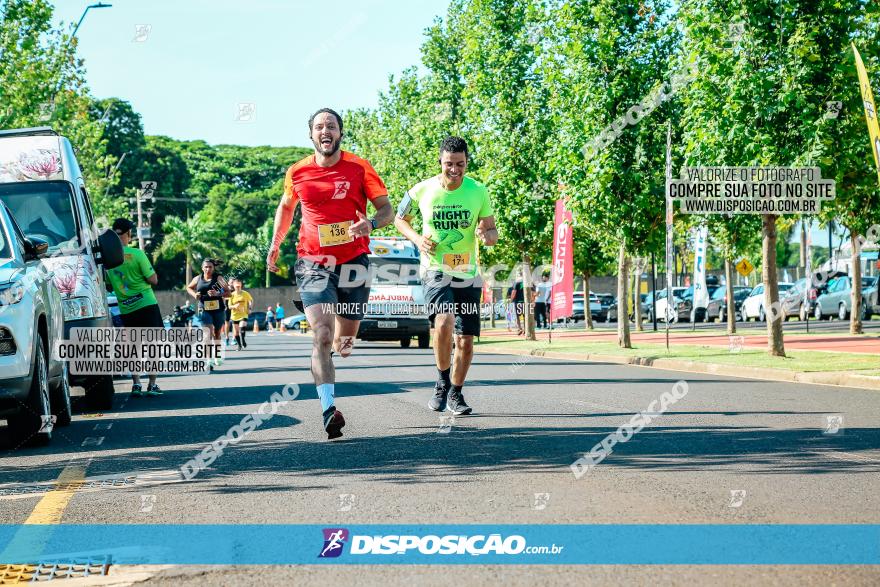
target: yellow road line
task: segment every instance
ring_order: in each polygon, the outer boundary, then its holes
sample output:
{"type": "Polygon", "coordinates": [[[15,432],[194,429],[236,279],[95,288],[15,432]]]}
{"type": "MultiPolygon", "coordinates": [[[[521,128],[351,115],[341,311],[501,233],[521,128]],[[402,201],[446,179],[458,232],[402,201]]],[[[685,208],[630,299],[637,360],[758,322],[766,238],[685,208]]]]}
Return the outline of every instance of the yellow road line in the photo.
{"type": "Polygon", "coordinates": [[[56,486],[45,495],[36,506],[24,524],[59,524],[64,511],[78,488],[83,484],[86,469],[82,466],[69,466],[64,468],[56,481],[56,486]]]}
{"type": "Polygon", "coordinates": [[[52,526],[59,524],[67,506],[78,488],[83,484],[88,463],[83,466],[66,466],[56,480],[55,485],[38,503],[24,523],[26,525],[40,525],[45,527],[36,532],[19,530],[10,542],[0,554],[0,584],[10,584],[22,582],[29,582],[36,567],[31,564],[9,564],[9,560],[22,561],[33,561],[41,555],[53,532],[52,526]]]}

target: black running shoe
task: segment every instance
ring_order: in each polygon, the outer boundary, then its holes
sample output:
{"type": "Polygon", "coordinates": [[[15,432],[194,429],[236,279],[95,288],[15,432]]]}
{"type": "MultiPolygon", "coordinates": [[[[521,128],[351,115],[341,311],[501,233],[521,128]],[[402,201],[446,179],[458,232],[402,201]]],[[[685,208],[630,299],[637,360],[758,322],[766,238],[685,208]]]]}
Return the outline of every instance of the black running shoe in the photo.
{"type": "Polygon", "coordinates": [[[446,410],[447,406],[447,397],[449,393],[449,389],[445,387],[444,383],[441,381],[437,381],[435,385],[435,393],[428,403],[428,407],[432,410],[441,412],[446,410]]]}
{"type": "Polygon", "coordinates": [[[333,406],[332,406],[323,413],[324,428],[328,435],[328,439],[331,440],[343,436],[341,430],[345,423],[342,413],[333,406]]]}
{"type": "Polygon", "coordinates": [[[447,409],[455,415],[466,415],[471,414],[472,408],[466,404],[461,391],[457,391],[453,389],[449,394],[447,409]]]}

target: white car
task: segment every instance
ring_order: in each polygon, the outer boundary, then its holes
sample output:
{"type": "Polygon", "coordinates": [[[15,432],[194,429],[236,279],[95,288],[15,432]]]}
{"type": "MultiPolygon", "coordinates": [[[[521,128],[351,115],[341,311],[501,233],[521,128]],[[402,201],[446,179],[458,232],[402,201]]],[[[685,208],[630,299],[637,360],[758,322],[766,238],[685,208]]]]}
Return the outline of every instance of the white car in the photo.
{"type": "MultiPolygon", "coordinates": [[[[763,283],[759,283],[752,290],[742,304],[741,311],[742,321],[748,321],[751,319],[762,322],[766,320],[766,314],[764,304],[764,295],[765,289],[763,283]]],[[[778,287],[781,300],[782,293],[792,288],[794,283],[784,282],[779,282],[778,287]]]]}
{"type": "MultiPolygon", "coordinates": [[[[673,302],[672,307],[669,306],[667,298],[667,288],[658,289],[657,293],[656,306],[657,317],[659,321],[668,321],[666,320],[676,321],[676,316],[675,308],[680,300],[682,294],[688,289],[684,287],[672,287],[673,302]]],[[[653,322],[653,314],[649,313],[648,320],[653,322]]],[[[651,310],[653,312],[653,303],[651,310]]]]}
{"type": "Polygon", "coordinates": [[[307,322],[306,316],[302,314],[297,314],[283,319],[284,327],[289,330],[299,330],[302,328],[303,324],[307,322]]]}
{"type": "Polygon", "coordinates": [[[61,297],[52,280],[53,275],[42,266],[41,259],[48,252],[48,243],[36,237],[26,237],[14,221],[7,207],[0,201],[0,418],[7,421],[13,449],[26,445],[43,445],[50,442],[54,426],[70,424],[71,411],[67,363],[56,358],[53,348],[64,336],[63,310],[61,297]]]}

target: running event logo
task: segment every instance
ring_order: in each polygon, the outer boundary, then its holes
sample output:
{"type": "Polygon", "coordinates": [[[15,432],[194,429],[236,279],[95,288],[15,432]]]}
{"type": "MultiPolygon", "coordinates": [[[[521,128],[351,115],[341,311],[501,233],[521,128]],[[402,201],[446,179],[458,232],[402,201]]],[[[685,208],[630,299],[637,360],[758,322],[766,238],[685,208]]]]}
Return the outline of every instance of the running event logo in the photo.
{"type": "Polygon", "coordinates": [[[333,558],[338,557],[343,553],[343,548],[349,537],[349,530],[342,528],[325,528],[323,531],[324,538],[323,547],[318,557],[321,558],[333,558]]]}
{"type": "Polygon", "coordinates": [[[460,204],[454,204],[452,205],[434,205],[432,212],[431,222],[434,229],[438,236],[437,250],[451,249],[454,244],[464,239],[461,230],[467,229],[472,223],[471,212],[460,204]]]}
{"type": "Polygon", "coordinates": [[[350,181],[335,181],[335,191],[331,199],[343,199],[345,198],[350,187],[350,181]]]}

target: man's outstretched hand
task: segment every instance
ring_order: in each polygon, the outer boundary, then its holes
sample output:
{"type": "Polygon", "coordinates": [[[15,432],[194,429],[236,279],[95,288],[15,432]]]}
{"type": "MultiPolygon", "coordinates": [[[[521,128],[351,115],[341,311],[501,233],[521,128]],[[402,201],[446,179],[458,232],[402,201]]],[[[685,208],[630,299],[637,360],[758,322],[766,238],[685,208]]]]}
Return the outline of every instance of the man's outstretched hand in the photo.
{"type": "Polygon", "coordinates": [[[268,270],[276,274],[279,270],[277,266],[277,261],[280,251],[278,247],[272,246],[268,250],[266,261],[268,270]]]}

